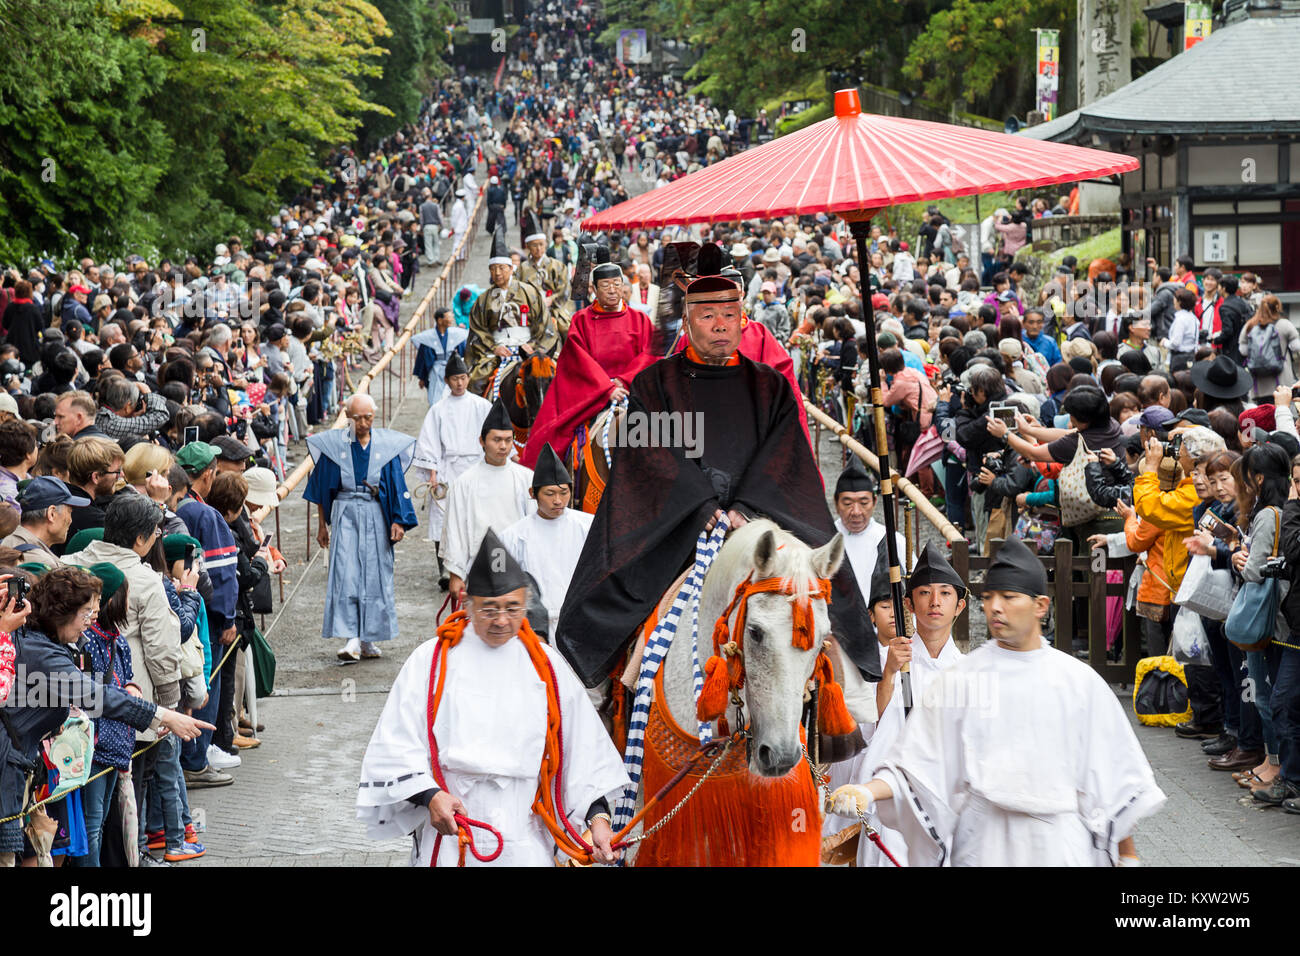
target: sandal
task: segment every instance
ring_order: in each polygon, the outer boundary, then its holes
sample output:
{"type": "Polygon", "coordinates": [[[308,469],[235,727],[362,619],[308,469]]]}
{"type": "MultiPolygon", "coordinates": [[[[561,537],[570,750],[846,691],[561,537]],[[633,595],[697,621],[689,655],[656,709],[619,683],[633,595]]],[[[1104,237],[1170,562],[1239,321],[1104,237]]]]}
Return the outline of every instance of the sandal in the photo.
{"type": "Polygon", "coordinates": [[[1252,794],[1256,792],[1270,789],[1272,787],[1273,781],[1261,781],[1261,782],[1250,787],[1252,794]]]}
{"type": "Polygon", "coordinates": [[[1242,773],[1233,775],[1238,785],[1243,788],[1250,789],[1254,789],[1257,785],[1268,786],[1268,784],[1253,771],[1247,771],[1242,773]]]}

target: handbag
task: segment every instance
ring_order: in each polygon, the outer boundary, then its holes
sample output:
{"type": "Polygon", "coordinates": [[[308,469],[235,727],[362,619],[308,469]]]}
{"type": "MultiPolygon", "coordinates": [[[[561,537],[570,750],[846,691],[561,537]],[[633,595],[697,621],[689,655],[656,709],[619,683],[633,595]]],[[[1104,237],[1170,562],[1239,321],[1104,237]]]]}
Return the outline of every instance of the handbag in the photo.
{"type": "Polygon", "coordinates": [[[1174,601],[1195,614],[1217,621],[1226,620],[1232,608],[1234,596],[1234,588],[1231,574],[1225,569],[1214,569],[1209,555],[1195,555],[1189,563],[1174,601]]]}
{"type": "Polygon", "coordinates": [[[271,574],[265,562],[260,557],[253,557],[251,564],[254,569],[260,571],[260,576],[249,592],[251,610],[258,614],[268,614],[273,612],[273,599],[271,583],[271,574]]]}
{"type": "Polygon", "coordinates": [[[253,627],[251,633],[247,635],[253,654],[256,695],[258,698],[269,697],[273,693],[276,668],[276,658],[268,641],[258,628],[253,627]]]}
{"type": "Polygon", "coordinates": [[[1105,513],[1106,509],[1095,502],[1088,493],[1085,472],[1087,462],[1086,457],[1089,453],[1081,434],[1079,434],[1075,453],[1070,463],[1063,468],[1058,477],[1058,497],[1062,523],[1066,528],[1083,524],[1105,513]]]}
{"type": "MultiPolygon", "coordinates": [[[[1279,581],[1273,578],[1265,578],[1259,581],[1244,583],[1236,595],[1225,623],[1226,638],[1244,652],[1264,650],[1274,637],[1275,622],[1279,604],[1279,581]]],[[[1280,510],[1274,507],[1276,529],[1271,556],[1276,557],[1280,533],[1280,510]]]]}
{"type": "Polygon", "coordinates": [[[195,632],[191,634],[190,638],[181,644],[181,679],[186,680],[204,674],[204,656],[202,644],[196,627],[195,632]]]}
{"type": "Polygon", "coordinates": [[[1014,536],[1021,538],[1027,545],[1033,545],[1039,555],[1049,555],[1053,553],[1055,542],[1061,531],[1059,523],[1040,514],[1024,514],[1018,518],[1014,536]]]}
{"type": "Polygon", "coordinates": [[[1011,530],[1010,523],[1011,502],[1008,500],[990,512],[982,546],[984,555],[989,553],[989,543],[995,539],[1005,540],[1011,530]]]}

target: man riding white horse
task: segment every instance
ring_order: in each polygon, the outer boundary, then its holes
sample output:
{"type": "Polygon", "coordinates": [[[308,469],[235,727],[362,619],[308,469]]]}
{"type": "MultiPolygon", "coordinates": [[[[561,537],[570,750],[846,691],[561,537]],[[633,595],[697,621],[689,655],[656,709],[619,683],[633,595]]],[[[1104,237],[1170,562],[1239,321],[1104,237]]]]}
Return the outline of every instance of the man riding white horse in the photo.
{"type": "MultiPolygon", "coordinates": [[[[768,366],[752,361],[739,352],[744,327],[739,286],[727,278],[709,275],[690,283],[685,298],[688,347],[652,365],[634,379],[629,392],[627,446],[619,448],[608,488],[600,503],[557,625],[556,642],[588,687],[609,676],[622,651],[677,576],[691,564],[698,535],[725,513],[733,529],[758,516],[767,517],[812,548],[824,545],[836,534],[810,447],[803,438],[796,398],[785,378],[768,366]],[[688,421],[700,423],[692,442],[637,441],[638,426],[688,421]]],[[[868,680],[879,680],[880,662],[857,583],[846,564],[832,578],[830,613],[832,629],[844,653],[868,680]]]]}

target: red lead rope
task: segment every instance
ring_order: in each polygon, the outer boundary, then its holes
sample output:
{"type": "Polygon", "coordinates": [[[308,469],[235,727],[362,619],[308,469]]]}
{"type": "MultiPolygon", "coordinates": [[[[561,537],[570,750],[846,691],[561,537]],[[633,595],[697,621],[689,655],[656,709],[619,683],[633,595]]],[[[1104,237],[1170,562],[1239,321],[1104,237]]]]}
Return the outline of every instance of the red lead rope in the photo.
{"type": "MultiPolygon", "coordinates": [[[[458,838],[460,846],[458,866],[464,866],[466,848],[480,862],[492,862],[500,856],[504,847],[504,839],[500,832],[487,823],[459,814],[454,814],[458,827],[458,838]],[[471,830],[475,827],[486,830],[496,838],[497,848],[490,854],[479,853],[471,830]]],[[[430,716],[428,724],[431,769],[438,787],[446,792],[447,787],[438,757],[438,749],[433,727],[433,718],[445,678],[445,661],[448,645],[445,639],[439,638],[434,652],[427,711],[430,716]]],[[[436,866],[443,834],[439,833],[435,841],[430,866],[436,866]]]]}
{"type": "Polygon", "coordinates": [[[872,828],[868,827],[864,824],[864,828],[867,836],[889,860],[896,868],[902,866],[890,851],[886,848],[881,839],[878,832],[872,828]]]}

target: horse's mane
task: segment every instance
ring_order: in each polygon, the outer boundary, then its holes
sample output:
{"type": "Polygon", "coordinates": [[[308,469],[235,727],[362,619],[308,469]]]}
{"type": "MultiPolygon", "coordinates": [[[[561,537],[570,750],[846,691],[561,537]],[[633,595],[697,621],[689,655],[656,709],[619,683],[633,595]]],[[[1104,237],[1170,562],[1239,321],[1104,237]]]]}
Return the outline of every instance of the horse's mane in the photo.
{"type": "Polygon", "coordinates": [[[746,569],[740,565],[751,561],[758,539],[764,531],[771,531],[776,535],[778,566],[784,587],[793,588],[793,598],[798,601],[808,600],[817,588],[818,579],[812,563],[813,549],[769,519],[755,519],[733,533],[717,556],[714,567],[723,579],[737,580],[744,576],[746,569]]]}

